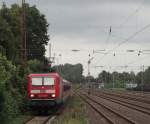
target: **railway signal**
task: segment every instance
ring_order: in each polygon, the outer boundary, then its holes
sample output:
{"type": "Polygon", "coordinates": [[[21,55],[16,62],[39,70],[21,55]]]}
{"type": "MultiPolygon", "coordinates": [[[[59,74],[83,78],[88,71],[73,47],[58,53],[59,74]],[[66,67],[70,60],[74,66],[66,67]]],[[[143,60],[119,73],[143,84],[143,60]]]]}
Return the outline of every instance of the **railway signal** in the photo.
{"type": "Polygon", "coordinates": [[[95,58],[93,57],[91,58],[89,53],[88,67],[88,76],[90,76],[90,67],[91,61],[95,58]]]}

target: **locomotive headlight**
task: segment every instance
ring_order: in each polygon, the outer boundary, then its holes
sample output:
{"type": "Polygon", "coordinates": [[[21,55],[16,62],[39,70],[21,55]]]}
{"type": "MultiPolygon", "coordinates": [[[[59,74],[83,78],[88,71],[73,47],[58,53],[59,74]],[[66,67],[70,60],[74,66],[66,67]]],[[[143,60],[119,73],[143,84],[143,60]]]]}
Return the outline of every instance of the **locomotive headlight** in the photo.
{"type": "Polygon", "coordinates": [[[31,94],[30,97],[32,98],[36,95],[33,94],[31,94]]]}
{"type": "Polygon", "coordinates": [[[56,95],[54,94],[50,95],[54,98],[56,95]]]}

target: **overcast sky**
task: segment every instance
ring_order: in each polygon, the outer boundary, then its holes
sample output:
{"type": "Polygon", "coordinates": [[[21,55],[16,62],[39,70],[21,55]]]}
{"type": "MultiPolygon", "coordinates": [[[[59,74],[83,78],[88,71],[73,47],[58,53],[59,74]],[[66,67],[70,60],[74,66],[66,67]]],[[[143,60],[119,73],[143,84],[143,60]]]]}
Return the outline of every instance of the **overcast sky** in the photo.
{"type": "MultiPolygon", "coordinates": [[[[90,70],[91,68],[91,74],[95,76],[103,69],[111,71],[140,71],[139,66],[144,65],[149,65],[150,57],[150,52],[145,51],[142,55],[138,56],[138,51],[143,50],[150,50],[150,26],[147,24],[150,24],[150,0],[25,0],[32,5],[36,5],[39,10],[44,14],[45,14],[49,24],[50,24],[49,31],[48,31],[51,39],[48,43],[52,43],[53,54],[56,53],[56,57],[58,58],[56,62],[58,64],[70,63],[74,64],[78,63],[82,63],[84,67],[84,75],[87,75],[87,68],[88,54],[91,54],[91,57],[95,57],[94,58],[91,63],[90,70]],[[106,50],[102,52],[106,54],[97,53],[93,54],[93,50],[106,50]],[[135,67],[122,68],[113,66],[120,66],[124,65],[135,66],[135,67]],[[129,49],[136,50],[133,54],[125,51],[129,49]],[[76,49],[81,50],[78,52],[72,52],[71,49],[76,49]],[[94,66],[106,66],[102,68],[94,68],[94,66]],[[63,55],[60,58],[59,54],[63,55]],[[109,31],[111,26],[111,32],[109,31]]],[[[0,0],[1,2],[5,1],[7,5],[14,3],[20,4],[22,0],[0,0]]],[[[47,56],[49,55],[47,50],[46,55],[47,56]]]]}

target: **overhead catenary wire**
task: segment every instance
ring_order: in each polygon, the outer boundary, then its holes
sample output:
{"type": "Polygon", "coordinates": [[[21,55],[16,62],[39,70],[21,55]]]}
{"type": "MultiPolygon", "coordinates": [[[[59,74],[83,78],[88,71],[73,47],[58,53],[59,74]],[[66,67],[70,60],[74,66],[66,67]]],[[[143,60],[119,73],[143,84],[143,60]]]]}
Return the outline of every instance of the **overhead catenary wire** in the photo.
{"type": "MultiPolygon", "coordinates": [[[[150,55],[146,56],[143,56],[145,57],[139,58],[137,59],[127,63],[125,66],[128,67],[134,67],[133,64],[134,64],[141,61],[148,59],[149,59],[149,57],[150,55]],[[131,66],[131,64],[132,64],[132,65],[131,66]]],[[[150,65],[147,65],[141,64],[139,67],[141,67],[141,65],[143,66],[144,65],[146,67],[150,67],[150,65]]],[[[135,67],[136,67],[136,66],[135,65],[135,67]]]]}
{"type": "Polygon", "coordinates": [[[137,31],[132,35],[129,37],[124,41],[118,44],[114,49],[117,49],[118,48],[123,44],[127,42],[133,38],[137,35],[142,32],[149,27],[150,27],[150,24],[149,24],[145,26],[144,27],[137,31]]]}
{"type": "MultiPolygon", "coordinates": [[[[120,43],[115,47],[111,50],[110,50],[99,59],[102,60],[103,60],[104,57],[108,55],[111,51],[116,49],[120,47],[120,46],[124,44],[133,38],[141,32],[150,26],[150,24],[147,25],[134,33],[134,34],[129,37],[120,43]]],[[[138,6],[136,10],[130,15],[126,18],[124,22],[119,25],[119,29],[122,25],[123,27],[123,23],[124,24],[133,16],[137,13],[139,12],[143,5],[146,0],[143,0],[140,5],[141,6],[138,6]]],[[[110,37],[108,37],[106,41],[109,40],[110,37]]],[[[111,32],[111,26],[110,28],[110,34],[111,32]]]]}
{"type": "Polygon", "coordinates": [[[137,62],[146,60],[147,58],[148,60],[150,55],[146,55],[148,56],[145,56],[141,58],[139,58],[128,63],[127,65],[134,64],[137,62]]]}
{"type": "Polygon", "coordinates": [[[112,25],[111,27],[112,23],[111,21],[112,19],[112,7],[111,0],[108,2],[110,3],[109,6],[109,10],[110,22],[109,21],[110,24],[108,32],[107,36],[108,35],[105,42],[106,45],[105,50],[107,48],[110,40],[112,29],[112,25]]]}
{"type": "MultiPolygon", "coordinates": [[[[143,27],[139,30],[135,32],[135,33],[130,36],[125,40],[118,44],[116,45],[118,46],[116,46],[112,49],[107,52],[106,54],[102,56],[99,60],[101,60],[107,56],[110,52],[116,50],[118,48],[122,45],[126,43],[127,42],[132,39],[140,33],[144,31],[145,30],[150,27],[150,24],[147,24],[147,25],[143,27]]],[[[99,61],[98,60],[98,62],[99,62],[99,61]]],[[[97,63],[96,62],[96,64],[97,64],[97,63]]]]}
{"type": "Polygon", "coordinates": [[[128,20],[141,10],[142,7],[146,0],[143,0],[141,3],[134,12],[129,15],[119,26],[120,29],[127,21],[128,23],[128,20]]]}
{"type": "MultiPolygon", "coordinates": [[[[135,70],[138,72],[140,71],[142,66],[146,67],[145,68],[145,69],[149,67],[150,67],[149,65],[141,65],[143,64],[139,65],[131,66],[133,65],[129,66],[131,65],[126,66],[128,65],[124,65],[110,66],[103,65],[99,66],[95,66],[94,68],[96,69],[97,68],[101,68],[101,70],[105,70],[106,71],[111,72],[111,70],[114,70],[112,72],[115,72],[115,70],[119,70],[123,72],[127,72],[129,71],[127,70],[132,70],[130,69],[135,70]],[[125,70],[126,70],[127,71],[125,71],[125,70]]],[[[131,72],[132,71],[130,71],[130,72],[131,72]]]]}

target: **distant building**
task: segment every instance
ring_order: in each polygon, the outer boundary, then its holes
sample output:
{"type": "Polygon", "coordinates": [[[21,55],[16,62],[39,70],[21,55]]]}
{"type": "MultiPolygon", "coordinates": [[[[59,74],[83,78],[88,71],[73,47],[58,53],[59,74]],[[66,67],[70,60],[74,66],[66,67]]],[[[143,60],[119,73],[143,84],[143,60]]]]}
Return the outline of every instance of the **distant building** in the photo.
{"type": "Polygon", "coordinates": [[[104,83],[100,83],[92,82],[91,85],[92,88],[101,88],[99,89],[104,88],[104,83]]]}
{"type": "Polygon", "coordinates": [[[97,88],[104,88],[104,83],[99,83],[99,87],[97,88]]]}
{"type": "Polygon", "coordinates": [[[137,86],[137,84],[135,83],[130,82],[132,83],[127,83],[126,86],[126,88],[136,88],[137,86]]]}

